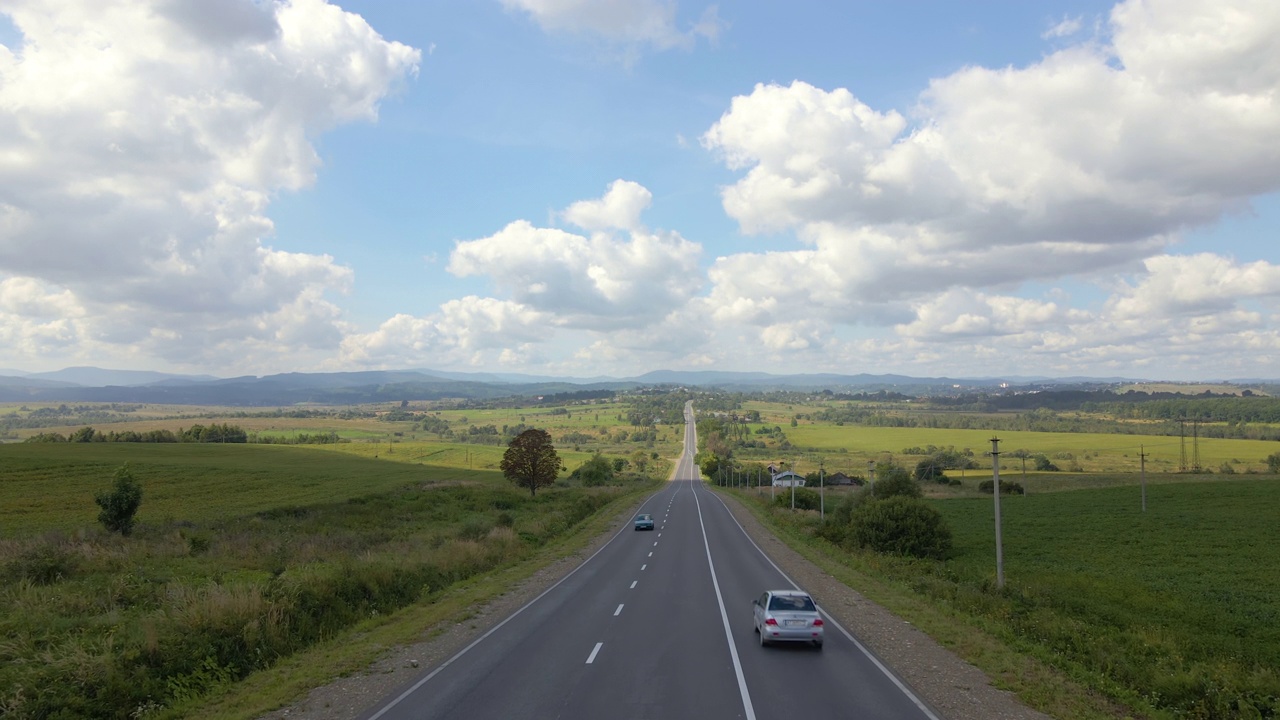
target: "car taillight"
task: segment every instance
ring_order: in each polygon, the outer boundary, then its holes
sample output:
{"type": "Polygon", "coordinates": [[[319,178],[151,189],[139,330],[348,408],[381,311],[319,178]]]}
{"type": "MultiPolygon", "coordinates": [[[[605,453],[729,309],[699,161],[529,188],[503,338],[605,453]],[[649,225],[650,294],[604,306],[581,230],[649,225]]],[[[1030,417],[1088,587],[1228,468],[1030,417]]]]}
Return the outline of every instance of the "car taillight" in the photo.
{"type": "Polygon", "coordinates": [[[776,620],[777,619],[772,618],[768,618],[765,622],[766,625],[775,626],[779,625],[778,624],[776,620]]]}
{"type": "Polygon", "coordinates": [[[819,627],[824,625],[823,620],[819,618],[820,619],[816,619],[812,622],[814,627],[819,627]]]}

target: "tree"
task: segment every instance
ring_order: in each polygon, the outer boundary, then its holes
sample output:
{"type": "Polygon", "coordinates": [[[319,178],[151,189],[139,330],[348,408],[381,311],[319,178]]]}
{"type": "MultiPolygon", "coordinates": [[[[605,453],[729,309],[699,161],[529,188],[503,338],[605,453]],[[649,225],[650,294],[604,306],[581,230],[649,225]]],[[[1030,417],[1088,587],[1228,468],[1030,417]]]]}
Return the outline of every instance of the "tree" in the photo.
{"type": "Polygon", "coordinates": [[[648,464],[648,456],[641,450],[636,450],[631,457],[631,462],[633,466],[635,466],[638,472],[643,473],[646,471],[648,464]]]}
{"type": "Polygon", "coordinates": [[[70,442],[93,442],[95,439],[96,433],[94,428],[90,426],[85,426],[72,433],[69,438],[70,442]]]}
{"type": "Polygon", "coordinates": [[[546,431],[538,429],[529,429],[516,436],[509,444],[499,467],[506,478],[520,487],[530,489],[531,495],[536,497],[536,490],[540,487],[550,486],[554,483],[562,467],[560,459],[551,440],[551,436],[546,431]]]}
{"type": "Polygon", "coordinates": [[[920,460],[915,467],[914,476],[915,480],[919,482],[933,482],[941,484],[947,484],[949,480],[944,472],[944,463],[937,456],[920,460]]]}
{"type": "Polygon", "coordinates": [[[101,509],[98,519],[108,531],[119,532],[123,537],[130,534],[135,523],[135,516],[142,500],[142,489],[133,476],[127,463],[115,471],[115,482],[112,491],[99,493],[95,497],[95,501],[101,509]]]}
{"type": "Polygon", "coordinates": [[[1054,472],[1059,471],[1059,467],[1054,464],[1044,455],[1035,455],[1035,469],[1038,471],[1047,471],[1054,472]]]}
{"type": "Polygon", "coordinates": [[[591,487],[607,485],[613,482],[615,474],[614,465],[598,451],[594,456],[585,462],[571,473],[571,479],[579,479],[584,487],[591,487]]]}
{"type": "Polygon", "coordinates": [[[884,499],[894,496],[901,495],[918,498],[922,496],[922,490],[906,469],[895,464],[882,462],[877,465],[876,472],[877,479],[872,488],[872,494],[877,499],[884,499]]]}
{"type": "Polygon", "coordinates": [[[1268,456],[1265,460],[1271,473],[1280,473],[1280,452],[1276,452],[1268,456]]]}

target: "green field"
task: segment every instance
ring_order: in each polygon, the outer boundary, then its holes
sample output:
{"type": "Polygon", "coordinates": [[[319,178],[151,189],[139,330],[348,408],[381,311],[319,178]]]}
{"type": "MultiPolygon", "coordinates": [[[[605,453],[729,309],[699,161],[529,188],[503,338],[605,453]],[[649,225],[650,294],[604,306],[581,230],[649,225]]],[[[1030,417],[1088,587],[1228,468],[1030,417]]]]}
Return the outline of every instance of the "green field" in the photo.
{"type": "Polygon", "coordinates": [[[491,469],[467,469],[467,464],[487,466],[502,448],[358,443],[324,446],[280,446],[237,444],[44,443],[0,445],[0,712],[5,718],[179,718],[244,678],[359,627],[371,627],[401,610],[428,604],[462,582],[520,563],[571,533],[598,512],[627,503],[656,486],[656,479],[628,475],[612,486],[583,488],[562,480],[532,496],[491,469]],[[113,473],[126,462],[144,490],[137,528],[128,538],[98,528],[93,494],[110,488],[113,473]]]}
{"type": "Polygon", "coordinates": [[[1146,472],[1155,474],[1180,473],[1185,452],[1187,469],[1193,467],[1197,451],[1202,472],[1220,473],[1226,465],[1236,474],[1267,472],[1266,457],[1280,449],[1280,444],[1257,440],[1202,438],[1136,434],[1009,431],[916,427],[884,427],[845,425],[802,419],[791,425],[797,415],[809,416],[827,407],[830,403],[792,404],[753,401],[743,403],[743,410],[759,411],[763,422],[748,425],[753,437],[760,427],[779,427],[792,447],[785,449],[746,449],[736,452],[741,459],[793,462],[801,474],[817,470],[820,462],[828,472],[840,471],[849,474],[866,474],[867,462],[888,460],[911,466],[925,455],[907,454],[904,450],[932,446],[972,451],[977,470],[968,471],[968,475],[990,473],[991,438],[999,437],[1003,471],[1022,471],[1021,461],[1011,455],[1018,450],[1048,456],[1063,472],[1096,473],[1138,473],[1141,453],[1146,453],[1146,472]]]}
{"type": "Polygon", "coordinates": [[[94,443],[0,445],[0,537],[11,537],[49,530],[67,531],[95,525],[98,509],[93,500],[94,492],[109,489],[114,470],[128,461],[147,494],[138,515],[139,522],[155,524],[174,521],[207,522],[256,512],[265,508],[331,502],[388,491],[413,482],[441,482],[479,479],[483,474],[443,464],[429,468],[406,462],[383,462],[349,453],[320,452],[312,448],[261,445],[94,443]]]}
{"type": "MultiPolygon", "coordinates": [[[[886,578],[978,628],[1004,638],[1010,646],[1056,668],[1087,687],[1143,713],[1162,718],[1277,717],[1280,712],[1280,575],[1274,566],[1280,534],[1280,480],[1268,478],[1153,485],[1148,491],[1148,511],[1142,514],[1136,489],[1129,486],[1004,498],[1002,503],[1005,588],[997,590],[992,497],[933,500],[954,532],[955,554],[944,562],[922,561],[837,549],[812,534],[818,525],[814,514],[760,507],[763,515],[783,532],[874,578],[886,578]]],[[[1036,703],[1039,689],[1022,687],[1023,696],[1036,703]]],[[[1017,688],[1019,678],[1007,678],[1017,688]]]]}

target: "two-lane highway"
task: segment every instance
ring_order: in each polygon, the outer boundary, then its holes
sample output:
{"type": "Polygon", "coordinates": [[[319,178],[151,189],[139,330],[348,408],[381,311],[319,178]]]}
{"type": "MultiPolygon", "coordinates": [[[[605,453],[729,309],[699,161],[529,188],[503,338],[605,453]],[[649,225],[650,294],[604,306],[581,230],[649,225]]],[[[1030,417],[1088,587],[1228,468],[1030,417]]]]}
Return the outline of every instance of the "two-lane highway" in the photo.
{"type": "Polygon", "coordinates": [[[892,718],[938,720],[906,687],[828,617],[824,650],[801,647],[761,647],[751,621],[751,600],[766,589],[794,587],[788,578],[754,545],[717,495],[705,488],[693,460],[696,444],[692,408],[686,407],[685,448],[671,482],[647,500],[639,511],[654,514],[654,531],[633,531],[630,520],[599,550],[565,578],[451,658],[366,712],[369,720],[441,719],[590,718],[892,718]]]}

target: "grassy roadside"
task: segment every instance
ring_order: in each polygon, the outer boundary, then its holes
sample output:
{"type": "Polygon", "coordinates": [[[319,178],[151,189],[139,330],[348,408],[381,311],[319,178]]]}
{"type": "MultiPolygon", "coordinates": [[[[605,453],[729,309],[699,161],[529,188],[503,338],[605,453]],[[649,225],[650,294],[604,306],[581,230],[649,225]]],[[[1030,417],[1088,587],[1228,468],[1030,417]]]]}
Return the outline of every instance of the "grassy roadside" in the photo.
{"type": "MultiPolygon", "coordinates": [[[[962,613],[919,594],[911,585],[889,575],[874,554],[851,553],[809,533],[788,513],[771,509],[767,500],[748,492],[712,487],[738,502],[781,540],[826,573],[932,637],[937,642],[983,671],[996,687],[1015,693],[1026,705],[1054,717],[1075,720],[1107,720],[1163,716],[1126,707],[1091,688],[1099,679],[1080,666],[1066,672],[1046,662],[1038,653],[999,624],[980,617],[962,613]]],[[[1135,705],[1145,705],[1137,697],[1135,705]]]]}
{"type": "Polygon", "coordinates": [[[461,582],[425,600],[384,616],[365,621],[339,636],[292,656],[269,669],[255,673],[244,680],[205,697],[195,707],[179,707],[160,717],[199,720],[249,720],[293,702],[335,678],[364,670],[394,647],[420,642],[452,624],[464,622],[475,613],[475,609],[503,595],[545,568],[580,553],[601,535],[607,532],[660,485],[656,482],[618,497],[574,530],[541,548],[531,558],[461,582]]]}

